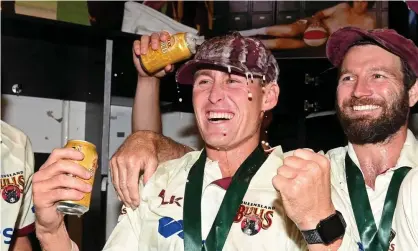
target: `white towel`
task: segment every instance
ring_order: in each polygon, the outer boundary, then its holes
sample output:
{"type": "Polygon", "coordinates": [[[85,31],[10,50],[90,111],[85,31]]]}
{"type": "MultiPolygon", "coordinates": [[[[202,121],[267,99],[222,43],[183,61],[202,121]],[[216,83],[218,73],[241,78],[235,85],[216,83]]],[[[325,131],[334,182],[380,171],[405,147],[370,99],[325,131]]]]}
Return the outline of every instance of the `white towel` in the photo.
{"type": "Polygon", "coordinates": [[[126,2],[125,5],[123,21],[122,27],[122,31],[125,32],[144,35],[150,35],[154,32],[168,31],[171,35],[179,32],[186,32],[197,35],[198,30],[194,29],[190,27],[180,23],[160,12],[153,9],[145,5],[135,2],[126,2]]]}

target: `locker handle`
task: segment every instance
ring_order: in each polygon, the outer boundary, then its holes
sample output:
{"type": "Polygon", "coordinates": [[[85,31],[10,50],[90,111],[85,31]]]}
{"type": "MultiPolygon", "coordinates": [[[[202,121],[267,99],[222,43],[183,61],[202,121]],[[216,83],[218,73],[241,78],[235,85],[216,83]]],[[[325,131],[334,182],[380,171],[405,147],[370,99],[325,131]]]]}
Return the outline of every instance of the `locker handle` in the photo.
{"type": "Polygon", "coordinates": [[[101,191],[103,192],[107,191],[108,179],[108,177],[106,176],[102,178],[101,185],[101,191]]]}

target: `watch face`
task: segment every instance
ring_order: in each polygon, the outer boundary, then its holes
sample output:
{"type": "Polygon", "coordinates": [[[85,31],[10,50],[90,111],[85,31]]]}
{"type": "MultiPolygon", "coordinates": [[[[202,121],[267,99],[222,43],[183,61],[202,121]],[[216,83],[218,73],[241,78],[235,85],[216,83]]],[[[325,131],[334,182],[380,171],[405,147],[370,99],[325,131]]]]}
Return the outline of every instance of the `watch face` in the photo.
{"type": "Polygon", "coordinates": [[[329,244],[333,242],[337,239],[343,236],[345,232],[345,223],[343,219],[339,214],[339,212],[336,212],[338,213],[320,222],[317,228],[317,230],[322,239],[325,244],[329,244]]]}

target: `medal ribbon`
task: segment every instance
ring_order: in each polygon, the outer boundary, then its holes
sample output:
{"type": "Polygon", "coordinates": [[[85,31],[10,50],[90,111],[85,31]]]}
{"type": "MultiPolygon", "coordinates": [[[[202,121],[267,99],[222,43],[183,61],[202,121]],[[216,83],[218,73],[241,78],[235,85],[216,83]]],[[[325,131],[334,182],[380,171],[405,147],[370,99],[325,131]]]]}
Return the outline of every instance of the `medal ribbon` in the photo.
{"type": "Polygon", "coordinates": [[[393,218],[400,187],[403,180],[411,168],[409,167],[401,167],[395,170],[389,185],[385,200],[380,224],[378,230],[375,223],[366,188],[363,176],[360,170],[352,160],[347,153],[345,158],[346,176],[349,194],[357,226],[363,246],[365,251],[387,251],[389,248],[390,236],[393,218]]]}
{"type": "Polygon", "coordinates": [[[228,188],[222,202],[213,224],[204,243],[203,244],[201,233],[201,204],[203,189],[204,170],[207,156],[204,149],[199,158],[191,169],[188,175],[188,181],[185,188],[185,194],[183,212],[184,236],[184,251],[218,251],[222,250],[238,209],[241,204],[252,178],[259,169],[266,159],[262,146],[258,146],[241,165],[233,177],[231,183],[228,188]]]}

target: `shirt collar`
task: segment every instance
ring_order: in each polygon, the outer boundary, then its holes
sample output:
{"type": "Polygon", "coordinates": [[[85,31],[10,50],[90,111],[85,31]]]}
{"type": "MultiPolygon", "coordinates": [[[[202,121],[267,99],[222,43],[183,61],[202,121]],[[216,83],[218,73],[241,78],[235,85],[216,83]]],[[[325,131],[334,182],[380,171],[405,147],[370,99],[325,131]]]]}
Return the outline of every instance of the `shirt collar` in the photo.
{"type": "MultiPolygon", "coordinates": [[[[281,146],[277,146],[269,155],[265,161],[251,181],[249,187],[253,188],[262,189],[272,189],[272,182],[266,182],[266,177],[274,177],[277,172],[277,168],[281,165],[283,160],[286,156],[290,155],[290,151],[288,154],[284,154],[281,146]]],[[[223,188],[227,186],[223,184],[221,186],[218,181],[226,182],[227,178],[222,178],[222,174],[219,166],[219,162],[207,158],[206,160],[204,174],[204,184],[206,184],[205,188],[210,185],[213,184],[217,185],[223,188]]]]}
{"type": "Polygon", "coordinates": [[[206,160],[204,171],[204,178],[206,185],[206,186],[210,184],[214,181],[220,179],[222,179],[222,174],[219,166],[219,162],[217,161],[210,160],[208,157],[206,160]]]}

